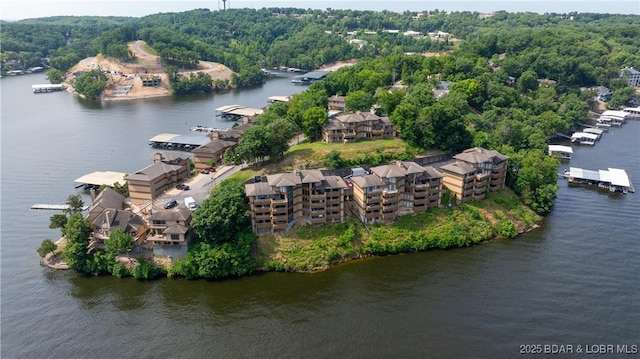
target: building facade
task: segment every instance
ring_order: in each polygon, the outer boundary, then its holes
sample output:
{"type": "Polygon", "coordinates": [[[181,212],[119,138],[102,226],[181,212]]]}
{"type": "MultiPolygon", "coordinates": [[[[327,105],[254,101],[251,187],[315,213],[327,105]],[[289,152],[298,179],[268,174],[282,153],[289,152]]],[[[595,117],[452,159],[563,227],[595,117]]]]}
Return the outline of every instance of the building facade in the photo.
{"type": "Polygon", "coordinates": [[[371,174],[352,177],[353,187],[353,195],[352,210],[363,223],[389,223],[399,216],[408,214],[425,212],[428,208],[439,207],[441,198],[443,186],[443,175],[433,167],[423,167],[414,162],[399,161],[395,163],[371,168],[371,174]]]}
{"type": "Polygon", "coordinates": [[[340,176],[324,175],[320,170],[305,170],[291,173],[280,173],[257,178],[251,183],[245,184],[245,194],[249,200],[252,228],[255,234],[286,232],[299,222],[315,225],[328,223],[343,222],[346,217],[345,199],[349,194],[350,187],[340,176]]]}
{"type": "Polygon", "coordinates": [[[191,240],[191,226],[190,226],[192,211],[186,208],[179,208],[181,209],[166,211],[159,211],[154,213],[149,216],[149,234],[146,241],[155,246],[171,246],[173,247],[188,246],[191,240]]]}
{"type": "Polygon", "coordinates": [[[388,117],[382,117],[369,112],[358,112],[354,113],[344,114],[334,116],[329,119],[328,123],[323,126],[322,133],[322,138],[324,142],[353,142],[360,138],[373,139],[394,138],[397,136],[395,127],[388,117]]]}
{"type": "Polygon", "coordinates": [[[328,110],[331,111],[336,111],[341,112],[345,111],[345,103],[346,97],[344,96],[340,96],[337,94],[328,98],[328,110]]]}
{"type": "Polygon", "coordinates": [[[126,177],[127,184],[131,201],[137,205],[143,206],[151,202],[160,196],[167,190],[184,180],[190,177],[189,162],[189,155],[183,154],[155,153],[153,159],[154,163],[126,177]]]}
{"type": "Polygon", "coordinates": [[[501,189],[505,186],[508,157],[492,150],[476,147],[464,151],[454,156],[455,162],[439,167],[444,176],[443,184],[455,198],[455,203],[483,200],[488,190],[494,192],[501,189]]]}
{"type": "Polygon", "coordinates": [[[626,78],[626,80],[629,86],[636,87],[640,87],[640,71],[637,70],[632,67],[624,67],[620,72],[620,77],[626,78]]]}

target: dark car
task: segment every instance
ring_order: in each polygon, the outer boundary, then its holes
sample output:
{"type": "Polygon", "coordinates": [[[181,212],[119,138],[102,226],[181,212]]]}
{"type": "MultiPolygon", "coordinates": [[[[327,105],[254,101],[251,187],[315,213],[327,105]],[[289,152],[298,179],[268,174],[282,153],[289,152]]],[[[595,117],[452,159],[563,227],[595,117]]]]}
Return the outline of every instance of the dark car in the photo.
{"type": "Polygon", "coordinates": [[[178,205],[177,201],[175,200],[171,200],[166,203],[165,202],[164,208],[166,209],[170,209],[178,205]]]}
{"type": "Polygon", "coordinates": [[[178,184],[177,186],[176,184],[176,189],[184,190],[188,190],[191,188],[188,185],[184,184],[178,184]]]}

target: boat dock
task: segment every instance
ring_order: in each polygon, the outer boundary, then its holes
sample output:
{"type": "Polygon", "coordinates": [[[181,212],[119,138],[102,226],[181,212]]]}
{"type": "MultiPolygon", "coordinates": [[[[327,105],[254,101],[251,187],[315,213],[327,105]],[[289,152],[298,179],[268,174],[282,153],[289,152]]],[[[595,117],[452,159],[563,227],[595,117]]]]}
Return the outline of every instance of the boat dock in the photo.
{"type": "Polygon", "coordinates": [[[64,89],[62,84],[35,84],[37,85],[32,85],[32,89],[33,93],[47,93],[57,91],[61,91],[64,89]]]}
{"type": "Polygon", "coordinates": [[[268,97],[268,103],[283,102],[289,102],[291,98],[291,96],[272,96],[268,97]]]}
{"type": "Polygon", "coordinates": [[[573,149],[569,146],[557,145],[549,145],[548,148],[548,152],[549,156],[551,156],[555,153],[559,154],[561,158],[561,160],[570,160],[573,153],[573,149]]]}
{"type": "MultiPolygon", "coordinates": [[[[52,210],[67,210],[69,207],[69,205],[65,205],[45,204],[34,204],[31,208],[31,209],[52,210]]],[[[84,211],[88,210],[88,206],[83,206],[82,209],[84,211]]]]}
{"type": "Polygon", "coordinates": [[[564,176],[570,184],[581,184],[593,186],[613,192],[620,192],[625,194],[629,192],[634,193],[635,190],[625,170],[613,168],[609,168],[606,170],[588,170],[574,167],[570,167],[570,169],[563,172],[564,176]]]}
{"type": "Polygon", "coordinates": [[[125,177],[129,174],[126,173],[109,171],[96,171],[83,176],[78,178],[74,180],[74,184],[75,188],[85,187],[83,189],[89,189],[93,188],[96,189],[103,185],[112,186],[116,183],[122,186],[126,185],[125,177]]]}
{"type": "Polygon", "coordinates": [[[599,135],[593,133],[579,132],[575,132],[571,137],[571,141],[572,143],[576,143],[590,145],[595,145],[595,143],[599,137],[599,135]]]}
{"type": "Polygon", "coordinates": [[[196,135],[183,135],[163,133],[155,136],[149,140],[149,145],[153,147],[189,151],[207,143],[211,140],[209,136],[200,134],[196,135]]]}
{"type": "Polygon", "coordinates": [[[227,106],[223,106],[215,109],[216,113],[216,116],[222,117],[224,119],[237,120],[243,117],[252,117],[263,113],[262,109],[249,108],[245,106],[239,105],[229,105],[227,106]]]}

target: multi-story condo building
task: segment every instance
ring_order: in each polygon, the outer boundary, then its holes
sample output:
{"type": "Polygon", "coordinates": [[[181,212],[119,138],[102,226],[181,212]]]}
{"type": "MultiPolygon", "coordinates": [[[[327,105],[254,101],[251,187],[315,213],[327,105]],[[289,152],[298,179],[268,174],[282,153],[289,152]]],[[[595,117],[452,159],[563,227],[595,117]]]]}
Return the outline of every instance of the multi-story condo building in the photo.
{"type": "Polygon", "coordinates": [[[636,87],[640,87],[640,71],[637,70],[632,67],[624,67],[620,72],[620,77],[621,77],[625,78],[629,86],[636,87]]]}
{"type": "Polygon", "coordinates": [[[327,124],[324,125],[322,131],[322,138],[324,142],[352,142],[362,138],[373,139],[396,138],[396,131],[395,127],[388,117],[381,117],[369,112],[357,112],[345,114],[336,115],[330,118],[327,124]]]}
{"type": "Polygon", "coordinates": [[[496,191],[505,187],[507,164],[508,157],[492,150],[476,147],[464,151],[454,156],[455,162],[439,167],[444,175],[444,185],[451,193],[455,195],[457,203],[481,200],[485,198],[487,191],[496,191]]]}
{"type": "Polygon", "coordinates": [[[395,163],[371,168],[371,174],[352,177],[353,187],[353,197],[352,210],[363,223],[385,223],[393,221],[396,217],[412,213],[424,213],[429,207],[439,207],[442,191],[442,183],[443,175],[433,167],[423,167],[413,162],[399,161],[395,163]]]}
{"type": "Polygon", "coordinates": [[[345,111],[345,103],[346,97],[344,96],[340,96],[337,94],[328,98],[328,110],[331,111],[336,111],[340,112],[345,111]]]}
{"type": "Polygon", "coordinates": [[[304,170],[291,173],[281,173],[260,177],[256,182],[245,184],[245,193],[249,200],[251,215],[252,228],[255,234],[284,232],[288,230],[299,221],[303,221],[309,224],[319,224],[345,221],[346,216],[345,199],[350,189],[347,183],[339,176],[325,175],[320,170],[304,170]]]}
{"type": "Polygon", "coordinates": [[[155,153],[153,159],[154,163],[126,177],[129,193],[132,203],[143,206],[151,202],[163,194],[164,192],[183,180],[189,178],[190,174],[189,169],[189,156],[185,154],[155,153]]]}

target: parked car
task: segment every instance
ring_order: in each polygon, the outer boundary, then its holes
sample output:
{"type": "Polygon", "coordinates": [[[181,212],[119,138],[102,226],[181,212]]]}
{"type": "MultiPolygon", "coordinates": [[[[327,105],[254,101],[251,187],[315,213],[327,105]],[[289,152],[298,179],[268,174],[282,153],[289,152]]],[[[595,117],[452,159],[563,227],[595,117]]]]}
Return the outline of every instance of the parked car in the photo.
{"type": "Polygon", "coordinates": [[[170,209],[178,205],[177,201],[174,199],[175,200],[171,200],[166,203],[165,202],[164,209],[170,209]]]}
{"type": "Polygon", "coordinates": [[[176,189],[184,190],[188,190],[191,188],[188,185],[184,184],[178,184],[177,186],[176,184],[176,189]]]}

